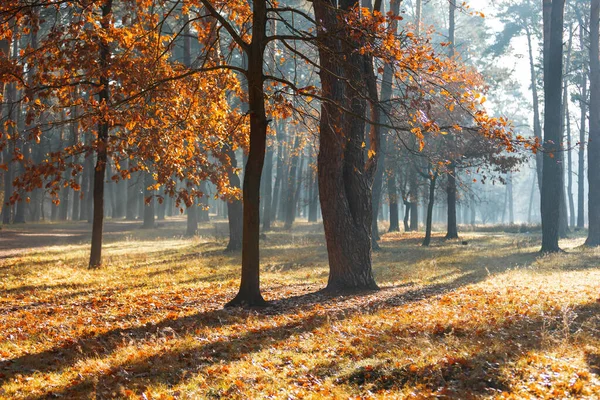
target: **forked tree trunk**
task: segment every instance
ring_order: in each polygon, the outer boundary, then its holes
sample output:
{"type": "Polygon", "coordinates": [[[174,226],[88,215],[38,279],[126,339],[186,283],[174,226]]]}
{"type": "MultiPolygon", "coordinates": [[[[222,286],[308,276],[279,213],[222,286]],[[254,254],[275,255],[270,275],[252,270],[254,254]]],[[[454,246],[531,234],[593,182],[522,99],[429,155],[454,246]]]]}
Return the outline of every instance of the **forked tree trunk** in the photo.
{"type": "Polygon", "coordinates": [[[600,0],[592,0],[591,5],[590,32],[590,119],[588,151],[588,181],[589,185],[588,202],[589,226],[588,238],[585,243],[588,246],[600,246],[600,70],[599,47],[599,36],[600,0]]]}
{"type": "MultiPolygon", "coordinates": [[[[354,116],[342,114],[335,104],[323,102],[321,106],[320,135],[320,149],[318,159],[319,192],[328,253],[330,271],[327,290],[335,291],[378,289],[372,274],[371,259],[372,197],[371,188],[374,171],[376,167],[376,157],[370,158],[366,165],[362,144],[365,140],[365,130],[364,121],[360,116],[365,116],[366,106],[364,99],[366,93],[359,88],[354,89],[347,82],[357,83],[363,81],[364,58],[351,49],[357,45],[349,41],[342,45],[338,39],[324,32],[338,32],[337,10],[332,0],[315,0],[314,5],[316,19],[324,25],[317,30],[321,45],[319,49],[321,64],[320,74],[324,96],[339,104],[348,105],[354,116]],[[343,67],[335,55],[341,51],[347,54],[343,67]],[[344,76],[346,85],[338,76],[344,76]],[[342,135],[335,129],[341,129],[342,135]]],[[[356,1],[341,1],[341,9],[348,10],[357,5],[356,1]]],[[[377,151],[377,137],[368,142],[377,151]]]]}

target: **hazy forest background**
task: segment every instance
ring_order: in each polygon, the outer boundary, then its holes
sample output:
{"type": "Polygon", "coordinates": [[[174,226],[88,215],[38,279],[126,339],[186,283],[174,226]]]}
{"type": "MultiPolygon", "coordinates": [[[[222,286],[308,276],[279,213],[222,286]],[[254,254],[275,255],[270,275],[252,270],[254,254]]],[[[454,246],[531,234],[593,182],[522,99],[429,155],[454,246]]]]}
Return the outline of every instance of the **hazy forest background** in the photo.
{"type": "Polygon", "coordinates": [[[600,387],[600,0],[280,0],[0,0],[0,195],[2,203],[0,237],[0,398],[190,398],[499,398],[599,398],[600,387]]]}

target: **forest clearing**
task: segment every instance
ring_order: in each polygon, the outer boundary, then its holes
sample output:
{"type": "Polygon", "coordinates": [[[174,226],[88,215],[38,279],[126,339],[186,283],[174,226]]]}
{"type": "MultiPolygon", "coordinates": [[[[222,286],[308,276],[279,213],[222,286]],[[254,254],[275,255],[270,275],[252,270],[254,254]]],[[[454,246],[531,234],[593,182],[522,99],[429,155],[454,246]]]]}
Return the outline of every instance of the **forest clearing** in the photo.
{"type": "Polygon", "coordinates": [[[138,225],[121,221],[107,226],[106,266],[99,270],[86,269],[88,244],[77,237],[81,224],[31,225],[9,229],[11,234],[28,238],[18,242],[33,247],[26,252],[11,252],[16,242],[0,241],[0,289],[3,294],[0,305],[0,397],[5,398],[246,398],[597,398],[600,394],[600,319],[600,272],[595,266],[599,250],[582,248],[583,236],[560,242],[567,254],[540,256],[536,249],[537,234],[464,232],[462,241],[445,241],[437,231],[430,248],[421,247],[418,234],[386,234],[373,260],[374,274],[382,290],[337,296],[319,292],[327,283],[327,262],[322,226],[300,222],[294,233],[278,229],[265,237],[261,256],[263,293],[270,306],[256,309],[223,309],[223,304],[236,293],[239,255],[223,253],[225,221],[202,224],[197,238],[182,238],[183,218],[152,231],[140,230],[138,225]],[[65,244],[38,242],[39,232],[60,233],[65,244]]]}
{"type": "Polygon", "coordinates": [[[600,0],[0,0],[0,399],[68,399],[600,399],[600,0]]]}

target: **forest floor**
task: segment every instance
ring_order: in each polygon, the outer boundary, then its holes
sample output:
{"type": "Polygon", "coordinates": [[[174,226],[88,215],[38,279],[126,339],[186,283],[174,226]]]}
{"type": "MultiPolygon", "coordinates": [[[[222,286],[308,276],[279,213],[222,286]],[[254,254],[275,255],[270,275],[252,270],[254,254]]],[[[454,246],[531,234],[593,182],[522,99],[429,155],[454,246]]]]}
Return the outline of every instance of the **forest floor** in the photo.
{"type": "Polygon", "coordinates": [[[583,238],[577,235],[560,243],[567,253],[540,257],[538,234],[464,233],[460,241],[445,242],[438,233],[429,249],[420,246],[421,234],[385,234],[381,251],[374,254],[374,271],[381,291],[335,297],[319,292],[327,283],[327,260],[322,227],[300,222],[292,232],[274,231],[261,241],[263,294],[271,306],[258,310],[223,309],[223,305],[237,292],[241,255],[222,253],[226,242],[226,222],[204,224],[197,238],[184,238],[185,220],[162,221],[158,230],[140,230],[138,222],[107,222],[104,269],[87,270],[89,226],[84,223],[23,225],[0,230],[0,398],[192,398],[288,399],[305,398],[600,398],[600,250],[582,248],[583,238]]]}

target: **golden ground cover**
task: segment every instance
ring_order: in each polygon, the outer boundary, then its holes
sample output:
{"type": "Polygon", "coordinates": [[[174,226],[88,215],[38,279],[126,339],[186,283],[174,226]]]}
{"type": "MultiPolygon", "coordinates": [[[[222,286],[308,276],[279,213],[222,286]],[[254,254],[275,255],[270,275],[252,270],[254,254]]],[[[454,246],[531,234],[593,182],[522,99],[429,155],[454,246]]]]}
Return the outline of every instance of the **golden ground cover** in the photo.
{"type": "Polygon", "coordinates": [[[224,253],[224,222],[204,225],[198,238],[181,238],[185,221],[175,219],[152,231],[139,230],[134,223],[108,223],[104,269],[87,270],[86,224],[41,224],[0,230],[0,398],[245,398],[587,398],[600,398],[600,302],[600,250],[581,248],[582,237],[560,242],[568,253],[542,257],[537,254],[539,237],[524,234],[464,233],[463,242],[444,242],[437,236],[432,248],[420,248],[420,234],[388,234],[383,237],[382,250],[374,255],[374,269],[381,291],[335,297],[318,292],[327,282],[327,260],[323,236],[319,226],[300,223],[294,231],[269,233],[262,243],[262,275],[264,296],[272,306],[258,310],[222,309],[223,304],[237,292],[240,255],[224,253]]]}

